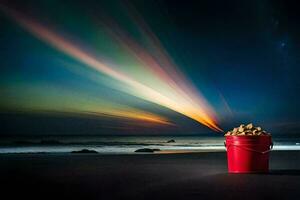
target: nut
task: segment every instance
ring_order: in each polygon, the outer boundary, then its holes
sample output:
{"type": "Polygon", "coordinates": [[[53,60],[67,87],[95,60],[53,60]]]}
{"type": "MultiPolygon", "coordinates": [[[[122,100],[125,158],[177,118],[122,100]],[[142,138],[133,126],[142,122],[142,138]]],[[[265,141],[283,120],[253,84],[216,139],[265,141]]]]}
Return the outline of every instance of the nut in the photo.
{"type": "Polygon", "coordinates": [[[251,123],[246,126],[246,128],[250,130],[253,128],[253,124],[251,123]]]}
{"type": "Polygon", "coordinates": [[[240,126],[238,129],[238,130],[240,133],[244,131],[244,128],[240,126]]]}

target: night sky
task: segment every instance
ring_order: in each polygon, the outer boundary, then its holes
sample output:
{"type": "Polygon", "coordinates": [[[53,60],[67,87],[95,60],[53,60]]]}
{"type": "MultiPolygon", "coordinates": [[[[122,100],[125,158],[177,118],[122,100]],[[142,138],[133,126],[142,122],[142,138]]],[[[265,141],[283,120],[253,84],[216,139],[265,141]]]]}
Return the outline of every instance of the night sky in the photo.
{"type": "Polygon", "coordinates": [[[1,60],[0,83],[0,135],[87,135],[91,134],[108,135],[120,134],[151,135],[177,134],[182,135],[216,135],[219,128],[225,131],[242,123],[253,122],[274,134],[297,135],[300,130],[300,120],[298,103],[300,99],[299,89],[300,35],[300,6],[294,1],[257,0],[249,1],[175,1],[171,0],[123,1],[66,1],[56,0],[26,1],[0,1],[0,56],[1,60]]]}

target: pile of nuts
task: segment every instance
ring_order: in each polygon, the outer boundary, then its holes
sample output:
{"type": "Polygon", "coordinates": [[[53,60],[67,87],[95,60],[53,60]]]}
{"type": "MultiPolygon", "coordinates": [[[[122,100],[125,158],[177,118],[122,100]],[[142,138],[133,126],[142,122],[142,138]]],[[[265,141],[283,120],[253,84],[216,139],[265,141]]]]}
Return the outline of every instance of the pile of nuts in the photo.
{"type": "Polygon", "coordinates": [[[242,124],[238,127],[233,129],[232,131],[228,131],[225,135],[226,136],[246,136],[244,135],[251,136],[256,136],[271,135],[262,129],[261,127],[254,127],[252,123],[251,123],[247,125],[242,124]]]}

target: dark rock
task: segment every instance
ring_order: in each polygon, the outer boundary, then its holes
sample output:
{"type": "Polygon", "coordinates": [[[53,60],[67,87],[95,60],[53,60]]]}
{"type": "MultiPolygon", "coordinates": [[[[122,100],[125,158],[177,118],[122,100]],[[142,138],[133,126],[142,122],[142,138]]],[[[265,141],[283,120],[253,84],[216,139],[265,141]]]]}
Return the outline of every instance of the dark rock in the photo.
{"type": "Polygon", "coordinates": [[[75,151],[70,152],[72,153],[99,153],[97,151],[93,150],[85,149],[81,149],[83,150],[75,151]]]}
{"type": "Polygon", "coordinates": [[[169,140],[168,139],[167,143],[175,143],[175,140],[173,139],[169,140]]]}
{"type": "Polygon", "coordinates": [[[134,152],[143,152],[152,153],[156,151],[160,151],[160,149],[155,149],[145,148],[141,148],[143,149],[138,149],[134,152]]]}

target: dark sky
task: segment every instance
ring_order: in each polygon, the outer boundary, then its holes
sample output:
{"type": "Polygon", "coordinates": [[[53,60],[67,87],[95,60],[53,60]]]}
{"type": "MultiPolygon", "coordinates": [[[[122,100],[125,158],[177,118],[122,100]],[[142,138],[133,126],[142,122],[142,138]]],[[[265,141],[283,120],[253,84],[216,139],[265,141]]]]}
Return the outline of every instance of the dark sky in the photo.
{"type": "MultiPolygon", "coordinates": [[[[2,135],[33,134],[144,134],[214,134],[211,130],[185,115],[167,107],[148,97],[143,97],[143,91],[129,88],[120,81],[112,79],[104,73],[96,72],[79,59],[65,52],[47,39],[30,29],[30,23],[21,20],[28,19],[47,28],[85,52],[117,70],[173,99],[178,105],[183,106],[184,102],[174,96],[171,90],[164,87],[170,83],[167,78],[160,78],[151,74],[155,64],[145,57],[138,58],[133,55],[143,56],[147,53],[151,54],[161,66],[165,66],[164,57],[157,52],[165,52],[176,68],[184,74],[190,85],[195,87],[204,97],[213,110],[216,122],[224,131],[243,123],[252,122],[275,134],[297,135],[300,130],[300,120],[298,103],[300,100],[298,75],[300,71],[299,67],[300,43],[299,11],[300,7],[296,1],[255,0],[217,1],[208,0],[198,1],[151,0],[143,1],[28,1],[24,1],[1,1],[0,18],[1,27],[0,40],[1,64],[0,79],[0,131],[2,135]],[[159,120],[158,124],[147,119],[159,120]]],[[[184,80],[174,78],[172,73],[167,75],[175,79],[179,86],[183,85],[184,80]]]]}

